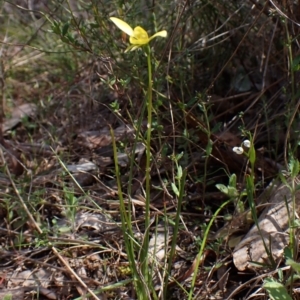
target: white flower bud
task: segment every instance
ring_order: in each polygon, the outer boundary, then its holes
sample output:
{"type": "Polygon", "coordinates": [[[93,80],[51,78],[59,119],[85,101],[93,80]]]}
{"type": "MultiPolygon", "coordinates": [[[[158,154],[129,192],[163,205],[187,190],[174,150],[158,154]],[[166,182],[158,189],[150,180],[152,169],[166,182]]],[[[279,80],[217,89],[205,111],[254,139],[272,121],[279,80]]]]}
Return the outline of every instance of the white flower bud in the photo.
{"type": "Polygon", "coordinates": [[[251,146],[251,142],[248,140],[244,140],[246,141],[242,141],[244,142],[242,143],[245,148],[250,148],[251,146]]]}
{"type": "Polygon", "coordinates": [[[240,154],[239,155],[243,154],[244,151],[242,147],[235,147],[232,149],[236,154],[240,154]]]}

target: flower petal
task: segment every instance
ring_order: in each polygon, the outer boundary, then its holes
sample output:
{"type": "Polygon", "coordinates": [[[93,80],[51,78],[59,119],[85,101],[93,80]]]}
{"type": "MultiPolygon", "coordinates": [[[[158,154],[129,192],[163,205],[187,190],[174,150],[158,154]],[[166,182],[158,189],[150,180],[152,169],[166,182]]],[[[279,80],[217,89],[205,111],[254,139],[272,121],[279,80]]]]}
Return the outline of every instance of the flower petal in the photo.
{"type": "Polygon", "coordinates": [[[148,34],[142,27],[138,26],[134,28],[134,34],[133,36],[137,39],[147,39],[149,38],[148,34]]]}
{"type": "Polygon", "coordinates": [[[130,52],[135,50],[141,47],[140,45],[131,45],[127,47],[125,51],[125,53],[129,51],[130,51],[130,52]]]}
{"type": "Polygon", "coordinates": [[[167,31],[165,30],[161,31],[160,31],[156,33],[152,36],[149,38],[149,41],[158,36],[163,37],[167,37],[167,31]]]}
{"type": "Polygon", "coordinates": [[[148,44],[150,39],[149,38],[145,39],[137,39],[134,37],[130,37],[129,40],[132,45],[144,45],[148,44]]]}
{"type": "Polygon", "coordinates": [[[134,28],[133,36],[131,36],[129,40],[131,44],[136,45],[144,45],[148,43],[149,41],[148,33],[142,28],[142,27],[138,26],[134,28]]]}
{"type": "Polygon", "coordinates": [[[111,17],[110,20],[120,29],[128,35],[131,36],[133,36],[134,32],[131,26],[122,20],[115,17],[111,17]]]}
{"type": "Polygon", "coordinates": [[[242,143],[244,147],[249,148],[251,147],[251,142],[248,140],[244,140],[246,141],[242,141],[244,142],[242,143]]]}
{"type": "Polygon", "coordinates": [[[140,46],[133,46],[130,51],[133,51],[140,48],[140,46]]]}
{"type": "Polygon", "coordinates": [[[126,52],[135,50],[135,48],[139,47],[134,45],[129,45],[124,52],[124,53],[128,53],[126,52]]]}
{"type": "Polygon", "coordinates": [[[233,147],[232,151],[233,149],[233,153],[234,152],[239,155],[243,154],[244,150],[242,147],[233,147]]]}

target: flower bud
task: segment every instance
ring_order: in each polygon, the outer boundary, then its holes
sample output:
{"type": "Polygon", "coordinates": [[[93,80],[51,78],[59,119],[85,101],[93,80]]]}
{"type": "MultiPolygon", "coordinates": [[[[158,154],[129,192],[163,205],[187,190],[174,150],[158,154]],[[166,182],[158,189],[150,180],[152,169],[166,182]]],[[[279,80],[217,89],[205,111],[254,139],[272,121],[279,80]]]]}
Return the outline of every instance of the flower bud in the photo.
{"type": "Polygon", "coordinates": [[[242,147],[235,147],[232,149],[236,154],[240,154],[239,155],[243,154],[244,151],[242,147]]]}
{"type": "Polygon", "coordinates": [[[251,146],[251,142],[248,140],[244,140],[246,141],[242,141],[244,142],[242,143],[245,148],[250,148],[251,146]]]}

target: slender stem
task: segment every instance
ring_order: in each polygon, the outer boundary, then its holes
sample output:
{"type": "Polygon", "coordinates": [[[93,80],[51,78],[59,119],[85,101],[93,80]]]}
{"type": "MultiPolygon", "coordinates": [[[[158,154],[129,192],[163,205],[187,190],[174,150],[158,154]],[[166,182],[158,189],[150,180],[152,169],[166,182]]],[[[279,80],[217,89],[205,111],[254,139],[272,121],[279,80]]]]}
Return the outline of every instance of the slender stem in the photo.
{"type": "MultiPolygon", "coordinates": [[[[131,211],[127,212],[126,210],[125,203],[122,191],[122,186],[118,161],[116,142],[114,132],[110,127],[110,131],[112,139],[114,158],[116,177],[118,189],[118,194],[120,202],[120,214],[121,218],[123,235],[125,243],[126,252],[128,256],[128,260],[133,274],[134,282],[137,291],[143,290],[142,284],[139,278],[139,273],[136,266],[135,262],[134,251],[134,237],[132,225],[131,220],[131,211]]],[[[130,201],[128,206],[130,207],[130,201]]]]}
{"type": "MultiPolygon", "coordinates": [[[[175,225],[173,230],[173,234],[171,247],[169,256],[168,263],[167,273],[165,277],[164,288],[164,298],[162,299],[167,299],[167,290],[168,280],[171,274],[171,269],[172,269],[176,246],[179,228],[180,219],[181,215],[181,209],[184,196],[185,188],[185,184],[187,173],[187,169],[184,169],[183,172],[182,177],[178,181],[179,193],[175,221],[175,225]]],[[[177,170],[178,169],[178,165],[176,162],[177,166],[177,170]]],[[[165,213],[166,215],[166,210],[165,213]]]]}
{"type": "Polygon", "coordinates": [[[148,82],[147,105],[147,128],[146,151],[146,194],[145,217],[145,231],[143,244],[142,249],[141,261],[142,273],[145,277],[145,282],[149,283],[150,277],[148,263],[148,255],[149,237],[150,215],[150,180],[151,174],[150,176],[151,165],[150,167],[151,159],[151,141],[152,119],[152,75],[151,56],[151,52],[148,44],[146,47],[147,60],[148,72],[148,82]]]}
{"type": "Polygon", "coordinates": [[[222,209],[232,201],[232,199],[229,199],[220,206],[213,215],[206,228],[204,234],[203,239],[201,244],[200,249],[197,256],[196,261],[195,269],[191,284],[188,300],[192,300],[194,290],[197,277],[198,273],[198,270],[202,256],[203,255],[207,240],[209,235],[210,229],[214,222],[217,217],[222,209]]]}

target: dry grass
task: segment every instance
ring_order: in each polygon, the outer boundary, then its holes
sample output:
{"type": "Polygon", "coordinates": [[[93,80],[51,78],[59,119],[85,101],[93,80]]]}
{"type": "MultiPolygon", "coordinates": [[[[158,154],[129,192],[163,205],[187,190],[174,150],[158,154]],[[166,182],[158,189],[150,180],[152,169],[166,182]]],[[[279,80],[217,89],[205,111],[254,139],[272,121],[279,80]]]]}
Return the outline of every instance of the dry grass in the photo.
{"type": "MultiPolygon", "coordinates": [[[[124,42],[107,19],[110,15],[124,14],[128,22],[145,26],[151,31],[167,29],[168,41],[157,40],[153,45],[155,52],[153,131],[151,145],[152,157],[151,180],[151,236],[149,252],[156,255],[151,264],[153,268],[151,299],[188,299],[200,246],[206,244],[196,278],[192,299],[267,299],[266,291],[261,288],[266,273],[273,278],[280,277],[279,268],[286,277],[290,271],[283,260],[275,268],[239,271],[233,263],[232,254],[234,247],[233,237],[245,235],[251,226],[247,221],[248,202],[245,196],[240,196],[238,201],[230,200],[213,222],[205,241],[204,233],[213,215],[230,197],[217,189],[216,184],[228,185],[229,175],[236,174],[238,195],[245,191],[247,175],[254,174],[255,201],[293,156],[298,160],[299,126],[299,66],[298,26],[300,3],[273,4],[269,2],[245,1],[239,5],[236,1],[173,1],[148,7],[143,1],[130,5],[75,1],[32,1],[33,8],[20,0],[18,6],[3,2],[0,18],[5,24],[0,33],[2,43],[0,77],[2,102],[1,109],[6,116],[0,119],[3,129],[0,135],[0,258],[0,299],[12,292],[12,299],[139,299],[132,282],[132,275],[122,235],[118,193],[110,128],[114,130],[125,203],[131,203],[134,237],[137,244],[141,243],[144,232],[143,223],[145,204],[145,157],[144,138],[146,126],[143,116],[141,130],[137,134],[137,121],[141,115],[147,75],[142,52],[123,54],[124,42]],[[166,276],[167,262],[166,249],[170,249],[177,202],[170,183],[175,183],[178,163],[187,171],[178,237],[170,274],[166,276]],[[232,148],[240,145],[250,132],[256,147],[256,165],[250,172],[247,158],[233,153],[232,148]],[[68,27],[69,36],[51,32],[51,23],[62,29],[68,27]],[[26,117],[17,110],[31,103],[26,117]],[[133,154],[134,141],[139,142],[133,154]],[[134,175],[129,190],[130,174],[134,175]],[[134,162],[129,173],[132,156],[134,162]]],[[[295,279],[289,291],[295,300],[299,298],[296,288],[299,281],[295,279]]],[[[139,265],[139,247],[134,254],[139,265]]]]}

